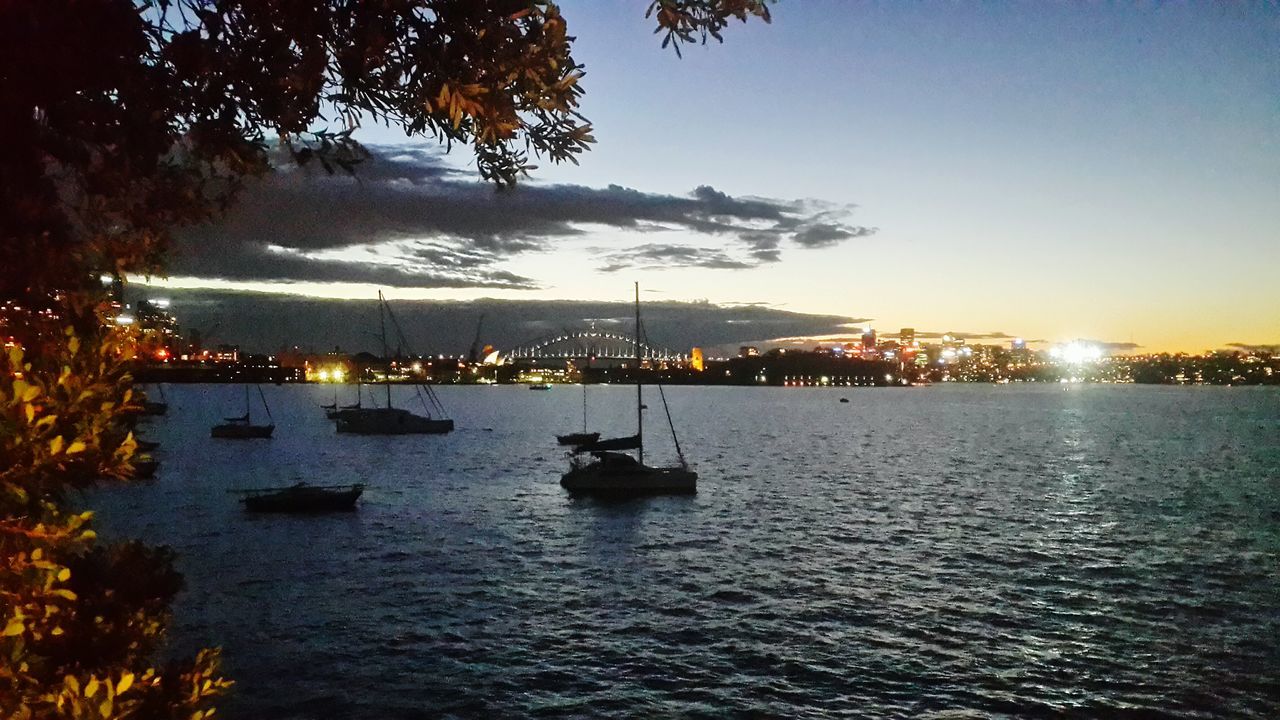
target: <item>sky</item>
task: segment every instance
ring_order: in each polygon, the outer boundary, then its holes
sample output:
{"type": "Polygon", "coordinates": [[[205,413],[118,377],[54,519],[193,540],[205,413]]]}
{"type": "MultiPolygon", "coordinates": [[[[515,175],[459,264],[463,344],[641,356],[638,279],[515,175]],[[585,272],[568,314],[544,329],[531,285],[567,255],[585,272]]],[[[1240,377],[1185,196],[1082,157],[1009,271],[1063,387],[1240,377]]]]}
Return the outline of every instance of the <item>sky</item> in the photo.
{"type": "MultiPolygon", "coordinates": [[[[427,139],[409,139],[380,127],[355,133],[375,154],[355,181],[285,169],[253,188],[226,218],[180,236],[167,283],[175,297],[252,299],[262,315],[228,314],[223,335],[269,327],[273,304],[313,298],[372,298],[381,287],[390,298],[451,303],[474,309],[481,298],[563,313],[545,321],[561,326],[584,320],[567,301],[624,302],[638,280],[648,302],[665,302],[696,317],[708,308],[767,308],[790,321],[800,312],[820,317],[792,328],[812,336],[838,335],[862,326],[1056,342],[1087,338],[1119,351],[1186,351],[1280,342],[1280,9],[1276,3],[876,3],[785,0],[772,6],[773,21],[728,27],[723,44],[663,51],[639,0],[563,2],[577,60],[586,66],[582,107],[599,141],[577,166],[544,163],[517,192],[500,194],[480,183],[465,147],[445,156],[427,139]]],[[[755,313],[706,332],[720,342],[767,341],[775,329],[755,313]]],[[[461,321],[446,345],[469,344],[475,327],[461,321]]],[[[519,342],[532,327],[513,327],[494,344],[519,342]]]]}

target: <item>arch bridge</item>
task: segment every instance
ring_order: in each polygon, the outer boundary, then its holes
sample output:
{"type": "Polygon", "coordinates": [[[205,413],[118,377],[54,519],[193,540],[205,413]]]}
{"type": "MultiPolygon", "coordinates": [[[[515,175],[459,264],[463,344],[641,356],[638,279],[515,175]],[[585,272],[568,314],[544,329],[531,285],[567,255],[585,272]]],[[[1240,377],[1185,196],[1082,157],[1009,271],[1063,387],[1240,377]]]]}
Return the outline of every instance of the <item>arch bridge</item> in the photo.
{"type": "MultiPolygon", "coordinates": [[[[568,332],[538,339],[512,349],[500,353],[501,363],[506,364],[521,360],[595,358],[622,360],[633,359],[636,355],[634,339],[621,334],[594,330],[568,332]]],[[[687,355],[665,348],[640,342],[640,357],[646,360],[683,361],[688,359],[687,355]]]]}

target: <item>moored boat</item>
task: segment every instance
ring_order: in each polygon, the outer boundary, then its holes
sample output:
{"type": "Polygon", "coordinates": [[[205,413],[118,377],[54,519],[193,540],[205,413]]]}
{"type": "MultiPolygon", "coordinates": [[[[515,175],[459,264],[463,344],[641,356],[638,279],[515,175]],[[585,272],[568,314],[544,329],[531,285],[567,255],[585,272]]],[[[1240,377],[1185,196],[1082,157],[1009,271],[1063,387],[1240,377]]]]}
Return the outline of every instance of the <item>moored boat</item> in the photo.
{"type": "Polygon", "coordinates": [[[635,337],[637,433],[633,436],[605,439],[576,447],[571,454],[570,469],[562,475],[561,484],[568,492],[604,496],[619,496],[681,494],[693,494],[697,492],[697,473],[690,468],[684,458],[661,386],[658,387],[679,460],[676,466],[655,467],[644,464],[643,422],[643,397],[640,368],[642,362],[640,338],[639,289],[636,283],[636,333],[635,337]],[[623,450],[636,450],[636,457],[625,454],[623,450]]]}
{"type": "Polygon", "coordinates": [[[579,446],[591,444],[599,440],[600,432],[582,432],[580,433],[571,433],[564,435],[557,435],[558,444],[568,446],[579,446]]]}
{"type": "Polygon", "coordinates": [[[583,386],[583,431],[561,435],[557,435],[557,441],[559,445],[574,446],[576,447],[593,443],[599,440],[600,436],[600,432],[587,432],[587,401],[586,386],[584,382],[583,386]]]}
{"type": "Polygon", "coordinates": [[[354,510],[358,499],[362,494],[365,485],[360,483],[345,485],[311,486],[305,483],[298,483],[292,486],[280,488],[269,488],[231,491],[240,494],[245,510],[257,512],[300,513],[315,513],[349,511],[354,510]]]}
{"type": "MultiPolygon", "coordinates": [[[[211,437],[219,439],[270,439],[275,427],[274,423],[263,425],[254,425],[251,418],[249,392],[248,385],[245,385],[245,406],[246,412],[243,416],[228,418],[224,418],[224,423],[211,427],[211,437]]],[[[268,417],[271,418],[271,413],[260,387],[258,392],[268,417]]]]}
{"type": "Polygon", "coordinates": [[[132,479],[153,479],[159,467],[159,462],[145,455],[143,455],[131,462],[133,469],[131,476],[132,479]]]}
{"type": "Polygon", "coordinates": [[[339,412],[335,418],[337,432],[349,434],[384,435],[415,434],[442,434],[451,432],[454,428],[454,420],[445,418],[441,419],[420,416],[400,408],[387,407],[344,410],[339,412]]]}
{"type": "MultiPolygon", "coordinates": [[[[334,420],[337,432],[348,434],[375,435],[429,434],[446,434],[454,429],[454,421],[444,416],[444,408],[429,385],[420,385],[418,394],[426,411],[426,416],[417,415],[405,409],[393,407],[389,374],[382,379],[386,392],[386,407],[361,408],[358,401],[356,406],[345,406],[341,409],[332,411],[329,417],[334,420]],[[432,417],[429,401],[440,417],[432,417]]],[[[398,333],[399,327],[381,292],[379,292],[379,314],[383,355],[387,356],[389,351],[386,339],[386,316],[390,317],[398,333]]],[[[402,344],[404,339],[400,332],[402,344]]]]}

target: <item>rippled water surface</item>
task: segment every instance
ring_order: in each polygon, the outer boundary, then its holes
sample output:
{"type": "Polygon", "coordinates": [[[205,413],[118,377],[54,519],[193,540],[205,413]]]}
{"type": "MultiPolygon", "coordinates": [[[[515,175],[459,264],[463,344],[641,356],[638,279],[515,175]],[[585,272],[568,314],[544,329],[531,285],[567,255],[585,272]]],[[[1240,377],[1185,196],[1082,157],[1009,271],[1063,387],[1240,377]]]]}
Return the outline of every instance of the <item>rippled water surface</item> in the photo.
{"type": "MultiPolygon", "coordinates": [[[[278,425],[273,441],[212,441],[208,427],[241,407],[242,389],[232,386],[170,386],[170,413],[142,433],[163,443],[155,482],[95,494],[104,534],[174,544],[188,582],[172,630],[177,651],[222,644],[237,689],[222,711],[233,718],[422,718],[443,716],[764,717],[1280,716],[1280,392],[1263,388],[973,386],[889,389],[668,388],[685,451],[701,475],[698,495],[611,503],[569,498],[557,484],[565,462],[552,434],[581,428],[579,388],[447,387],[439,390],[459,429],[451,435],[383,438],[336,435],[316,404],[333,400],[331,387],[264,387],[278,425]],[[298,482],[370,484],[358,513],[317,517],[246,516],[226,489],[298,482]]],[[[593,430],[630,432],[633,389],[591,387],[593,430]]],[[[663,429],[656,394],[650,401],[651,436],[663,429]]],[[[654,437],[654,455],[674,455],[666,438],[654,437]]]]}

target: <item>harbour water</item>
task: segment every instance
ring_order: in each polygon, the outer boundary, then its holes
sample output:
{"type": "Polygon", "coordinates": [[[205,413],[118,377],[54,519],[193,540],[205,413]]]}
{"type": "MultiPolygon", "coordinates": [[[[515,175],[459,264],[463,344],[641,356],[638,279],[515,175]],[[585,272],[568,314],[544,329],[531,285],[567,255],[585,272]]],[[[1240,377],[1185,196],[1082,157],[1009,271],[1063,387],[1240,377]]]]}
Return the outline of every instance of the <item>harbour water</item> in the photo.
{"type": "MultiPolygon", "coordinates": [[[[239,719],[495,717],[1280,717],[1280,392],[1273,388],[1184,388],[1109,386],[943,386],[895,389],[670,388],[667,392],[686,453],[701,475],[697,496],[609,502],[569,498],[557,483],[566,463],[553,435],[581,429],[581,390],[571,386],[534,394],[519,386],[439,388],[458,429],[449,436],[338,436],[317,405],[334,400],[331,386],[264,387],[278,427],[271,441],[210,440],[209,427],[244,406],[237,386],[168,386],[169,414],[143,428],[143,436],[163,442],[155,481],[92,493],[104,537],[134,536],[176,547],[187,582],[171,631],[175,653],[220,644],[236,688],[219,712],[239,719]],[[316,517],[251,516],[225,490],[300,482],[369,484],[358,513],[316,517]]],[[[634,422],[633,388],[600,386],[588,389],[593,431],[630,433],[634,422]]],[[[673,457],[655,392],[645,432],[657,458],[673,457]]],[[[398,406],[415,407],[409,388],[396,388],[398,406]]]]}

